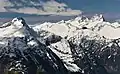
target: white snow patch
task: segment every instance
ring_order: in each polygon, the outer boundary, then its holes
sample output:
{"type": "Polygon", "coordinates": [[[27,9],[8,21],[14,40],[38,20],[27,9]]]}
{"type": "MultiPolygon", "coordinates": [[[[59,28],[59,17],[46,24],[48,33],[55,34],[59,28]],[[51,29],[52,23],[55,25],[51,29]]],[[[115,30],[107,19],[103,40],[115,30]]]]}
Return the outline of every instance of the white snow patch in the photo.
{"type": "Polygon", "coordinates": [[[73,63],[74,61],[72,57],[72,53],[70,49],[70,47],[67,41],[67,40],[64,39],[59,42],[52,44],[50,47],[55,54],[61,59],[63,60],[65,67],[69,70],[73,72],[80,71],[80,69],[77,65],[73,63]]]}

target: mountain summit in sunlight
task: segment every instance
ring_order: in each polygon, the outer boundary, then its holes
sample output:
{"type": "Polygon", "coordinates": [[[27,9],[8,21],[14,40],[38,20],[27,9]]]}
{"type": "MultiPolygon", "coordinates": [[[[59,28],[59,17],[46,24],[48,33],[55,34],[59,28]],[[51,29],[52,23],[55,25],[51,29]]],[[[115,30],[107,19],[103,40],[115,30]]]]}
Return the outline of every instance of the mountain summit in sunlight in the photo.
{"type": "Polygon", "coordinates": [[[80,10],[73,10],[67,6],[64,2],[60,1],[52,0],[0,0],[0,12],[14,12],[21,13],[30,14],[45,15],[60,15],[67,16],[78,15],[82,13],[80,10]]]}

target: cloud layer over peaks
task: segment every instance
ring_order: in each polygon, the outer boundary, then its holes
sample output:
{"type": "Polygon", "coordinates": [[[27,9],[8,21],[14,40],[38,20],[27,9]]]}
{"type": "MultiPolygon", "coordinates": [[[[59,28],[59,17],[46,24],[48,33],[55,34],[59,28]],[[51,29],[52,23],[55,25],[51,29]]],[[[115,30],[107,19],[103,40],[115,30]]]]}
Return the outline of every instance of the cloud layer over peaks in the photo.
{"type": "Polygon", "coordinates": [[[77,15],[81,14],[81,11],[79,10],[73,10],[70,8],[64,3],[55,1],[56,0],[0,0],[0,12],[15,12],[28,14],[32,14],[45,15],[61,15],[66,16],[77,15]]]}

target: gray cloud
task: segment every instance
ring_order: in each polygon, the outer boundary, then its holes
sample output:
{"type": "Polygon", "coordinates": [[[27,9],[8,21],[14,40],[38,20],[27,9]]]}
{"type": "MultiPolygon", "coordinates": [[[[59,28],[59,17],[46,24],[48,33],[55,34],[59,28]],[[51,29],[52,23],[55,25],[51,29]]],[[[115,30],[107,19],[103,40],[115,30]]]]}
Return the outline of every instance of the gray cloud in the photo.
{"type": "Polygon", "coordinates": [[[59,3],[54,0],[44,0],[46,1],[42,0],[0,0],[0,12],[15,12],[28,14],[32,14],[45,15],[64,15],[66,16],[77,15],[81,14],[81,11],[79,10],[74,10],[70,8],[64,3],[59,3]]]}

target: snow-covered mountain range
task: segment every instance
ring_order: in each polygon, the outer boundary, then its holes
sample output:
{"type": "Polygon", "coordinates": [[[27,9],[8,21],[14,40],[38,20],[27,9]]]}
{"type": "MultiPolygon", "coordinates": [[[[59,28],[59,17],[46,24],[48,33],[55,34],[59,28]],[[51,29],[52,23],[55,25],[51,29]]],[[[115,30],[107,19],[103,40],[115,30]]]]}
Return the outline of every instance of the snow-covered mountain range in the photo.
{"type": "Polygon", "coordinates": [[[119,74],[120,72],[119,68],[120,68],[119,60],[120,56],[120,50],[119,52],[120,46],[120,37],[119,33],[120,29],[120,24],[117,22],[112,23],[108,22],[107,23],[102,15],[96,15],[91,18],[88,18],[84,16],[80,17],[66,21],[62,21],[55,23],[45,22],[47,23],[39,24],[39,23],[32,27],[26,24],[25,20],[22,18],[15,18],[11,21],[0,26],[0,73],[3,74],[8,71],[9,72],[15,72],[23,74],[40,74],[37,72],[43,72],[46,74],[72,74],[76,73],[81,74],[119,74]]]}
{"type": "Polygon", "coordinates": [[[31,14],[46,15],[57,15],[68,16],[72,16],[81,14],[81,11],[79,10],[73,10],[66,5],[65,3],[55,0],[0,0],[0,12],[14,12],[27,14],[31,14]]]}
{"type": "Polygon", "coordinates": [[[104,36],[105,38],[112,39],[116,39],[120,37],[120,35],[118,34],[120,30],[119,31],[119,26],[120,26],[118,22],[111,23],[104,20],[106,19],[101,15],[96,15],[94,16],[90,19],[84,16],[82,17],[77,17],[74,19],[66,21],[62,20],[62,21],[56,23],[52,23],[48,22],[42,24],[34,27],[34,29],[39,31],[40,30],[46,30],[50,32],[60,36],[64,38],[65,37],[67,36],[69,38],[82,31],[91,31],[97,34],[101,37],[104,36]],[[86,28],[85,30],[81,29],[83,28],[86,27],[86,28]]]}

